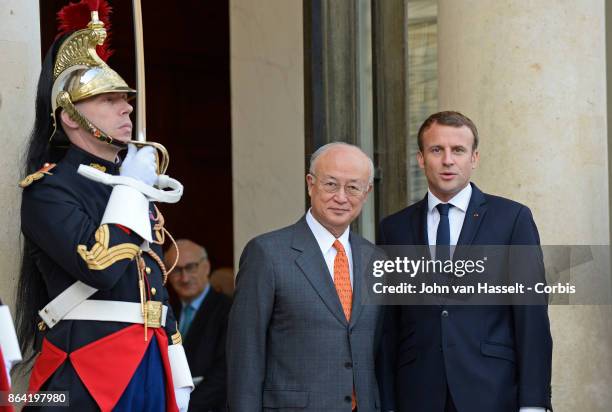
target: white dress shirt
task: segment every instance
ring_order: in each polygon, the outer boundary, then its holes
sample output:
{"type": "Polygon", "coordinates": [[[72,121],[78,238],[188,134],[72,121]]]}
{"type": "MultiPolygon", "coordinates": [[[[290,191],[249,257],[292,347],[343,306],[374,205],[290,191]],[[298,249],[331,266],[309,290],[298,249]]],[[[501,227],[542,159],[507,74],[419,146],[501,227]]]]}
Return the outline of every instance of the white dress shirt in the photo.
{"type": "MultiPolygon", "coordinates": [[[[453,205],[449,210],[450,240],[450,245],[453,246],[457,244],[465,218],[472,192],[472,186],[469,184],[446,203],[453,205]]],[[[441,203],[445,203],[437,198],[429,189],[428,191],[428,205],[427,222],[428,244],[432,246],[436,245],[437,230],[440,220],[440,215],[436,206],[441,203]]]]}
{"type": "MultiPolygon", "coordinates": [[[[306,221],[316,240],[320,248],[333,281],[334,271],[334,262],[337,252],[333,245],[336,239],[329,231],[316,220],[309,209],[306,215],[306,221]]],[[[348,227],[341,236],[337,238],[343,246],[349,262],[350,282],[353,287],[353,264],[351,246],[349,240],[349,236],[350,228],[348,227]]]]}

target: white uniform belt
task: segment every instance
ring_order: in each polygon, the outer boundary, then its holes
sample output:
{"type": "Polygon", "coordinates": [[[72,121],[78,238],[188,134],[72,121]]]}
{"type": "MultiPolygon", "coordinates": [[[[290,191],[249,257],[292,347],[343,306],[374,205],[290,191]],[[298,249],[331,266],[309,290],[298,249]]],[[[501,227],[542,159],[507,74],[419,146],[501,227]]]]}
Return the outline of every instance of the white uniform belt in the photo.
{"type": "Polygon", "coordinates": [[[51,328],[56,325],[59,321],[63,319],[65,315],[78,305],[97,292],[97,289],[87,285],[81,281],[77,281],[66,289],[49,303],[41,310],[40,309],[39,314],[47,326],[51,328]]]}
{"type": "MultiPolygon", "coordinates": [[[[144,324],[144,319],[141,310],[141,304],[132,302],[96,300],[85,300],[70,311],[62,318],[65,320],[83,320],[104,321],[123,322],[127,323],[144,324]]],[[[163,304],[161,318],[161,325],[165,326],[168,307],[163,304]]]]}

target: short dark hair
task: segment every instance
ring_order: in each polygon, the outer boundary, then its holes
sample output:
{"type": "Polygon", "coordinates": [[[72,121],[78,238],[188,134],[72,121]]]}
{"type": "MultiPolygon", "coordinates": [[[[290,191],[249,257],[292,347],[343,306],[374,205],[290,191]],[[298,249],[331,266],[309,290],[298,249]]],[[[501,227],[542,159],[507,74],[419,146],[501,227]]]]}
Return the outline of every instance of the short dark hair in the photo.
{"type": "Polygon", "coordinates": [[[418,133],[418,146],[420,151],[423,152],[423,135],[427,129],[428,129],[434,124],[438,124],[446,126],[456,127],[458,128],[464,126],[468,127],[471,131],[474,139],[472,147],[472,150],[476,150],[479,142],[478,133],[476,126],[467,116],[455,111],[442,111],[431,115],[426,119],[420,127],[418,133]]]}

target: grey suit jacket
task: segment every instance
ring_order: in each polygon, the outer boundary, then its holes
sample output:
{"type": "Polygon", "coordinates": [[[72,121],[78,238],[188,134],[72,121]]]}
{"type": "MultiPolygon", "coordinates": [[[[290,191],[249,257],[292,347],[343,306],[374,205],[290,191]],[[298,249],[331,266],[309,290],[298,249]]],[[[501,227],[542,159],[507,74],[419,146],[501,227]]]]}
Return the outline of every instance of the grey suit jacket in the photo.
{"type": "Polygon", "coordinates": [[[375,354],[378,348],[381,312],[380,307],[362,304],[367,263],[381,253],[370,242],[351,232],[350,239],[353,258],[353,304],[350,323],[345,318],[333,281],[316,240],[303,217],[294,225],[256,237],[249,242],[242,253],[227,333],[228,403],[230,411],[336,411],[351,412],[351,395],[354,385],[359,412],[377,411],[380,405],[375,372],[375,354]]]}

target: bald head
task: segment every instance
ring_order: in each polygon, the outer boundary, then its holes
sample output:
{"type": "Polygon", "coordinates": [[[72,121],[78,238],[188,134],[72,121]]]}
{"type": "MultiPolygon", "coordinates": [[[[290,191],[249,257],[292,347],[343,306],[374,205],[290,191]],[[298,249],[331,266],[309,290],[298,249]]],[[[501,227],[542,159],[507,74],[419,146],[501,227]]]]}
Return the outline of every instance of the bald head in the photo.
{"type": "MultiPolygon", "coordinates": [[[[198,254],[202,257],[207,259],[208,258],[206,249],[202,246],[188,239],[177,239],[176,243],[179,249],[179,254],[183,255],[185,253],[190,254],[198,254]]],[[[165,262],[173,263],[176,257],[176,248],[172,244],[165,253],[165,262]]]]}
{"type": "Polygon", "coordinates": [[[309,173],[315,175],[316,173],[316,165],[318,162],[324,155],[338,151],[344,154],[344,156],[354,156],[356,160],[360,159],[366,162],[369,170],[368,179],[368,183],[372,185],[374,176],[374,167],[373,162],[369,156],[360,148],[357,146],[343,142],[332,142],[322,146],[314,152],[311,156],[309,168],[309,173]]]}
{"type": "Polygon", "coordinates": [[[308,192],[311,199],[311,212],[314,218],[332,234],[336,237],[341,236],[351,223],[359,214],[372,187],[373,173],[373,165],[371,159],[358,147],[344,143],[336,142],[323,146],[313,154],[310,166],[310,172],[307,176],[308,192]]]}
{"type": "MultiPolygon", "coordinates": [[[[204,290],[208,284],[208,276],[210,272],[210,265],[206,251],[204,247],[188,239],[180,239],[176,241],[178,248],[178,261],[176,267],[169,275],[168,279],[181,301],[187,303],[198,297],[204,290]]],[[[166,252],[164,258],[164,262],[169,269],[176,260],[177,251],[173,244],[166,252]]]]}

